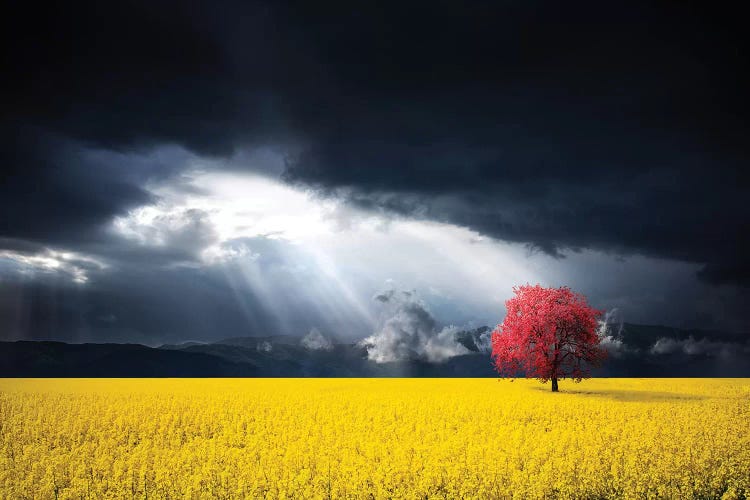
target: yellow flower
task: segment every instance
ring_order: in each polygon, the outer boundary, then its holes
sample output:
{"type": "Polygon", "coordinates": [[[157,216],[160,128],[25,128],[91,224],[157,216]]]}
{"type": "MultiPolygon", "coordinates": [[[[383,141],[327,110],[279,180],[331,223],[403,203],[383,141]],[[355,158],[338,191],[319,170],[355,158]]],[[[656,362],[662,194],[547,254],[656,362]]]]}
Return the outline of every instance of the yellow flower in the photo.
{"type": "Polygon", "coordinates": [[[493,379],[323,379],[41,380],[0,380],[0,498],[476,498],[747,498],[750,494],[750,436],[746,425],[750,418],[750,382],[746,380],[693,380],[591,379],[583,385],[562,385],[559,395],[543,391],[534,381],[518,380],[513,384],[493,379]]]}

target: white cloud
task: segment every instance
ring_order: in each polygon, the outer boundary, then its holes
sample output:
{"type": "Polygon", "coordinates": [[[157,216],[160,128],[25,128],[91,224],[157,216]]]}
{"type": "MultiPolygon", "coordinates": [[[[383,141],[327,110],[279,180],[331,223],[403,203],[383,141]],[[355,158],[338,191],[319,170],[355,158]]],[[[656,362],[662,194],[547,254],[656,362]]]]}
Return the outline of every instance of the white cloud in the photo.
{"type": "Polygon", "coordinates": [[[491,339],[493,330],[487,330],[479,335],[475,340],[475,344],[481,353],[490,353],[492,350],[492,344],[491,339]]]}
{"type": "Polygon", "coordinates": [[[204,250],[201,254],[202,259],[209,264],[225,263],[230,261],[242,259],[251,261],[255,261],[260,258],[261,254],[248,247],[246,244],[232,242],[232,243],[226,243],[216,246],[212,246],[204,250]]]}
{"type": "Polygon", "coordinates": [[[426,304],[417,298],[415,292],[389,290],[375,296],[376,300],[385,305],[386,317],[377,332],[361,341],[368,351],[368,358],[379,363],[401,361],[413,359],[424,359],[431,362],[441,362],[454,356],[469,353],[466,348],[455,340],[456,327],[447,327],[438,331],[435,319],[427,308],[426,304]]]}
{"type": "Polygon", "coordinates": [[[454,326],[448,326],[433,335],[427,338],[423,348],[424,356],[429,362],[441,362],[458,355],[467,354],[470,352],[466,347],[456,341],[455,335],[460,329],[454,326]]]}
{"type": "Polygon", "coordinates": [[[267,353],[272,351],[273,347],[271,343],[267,341],[262,341],[264,342],[259,342],[256,347],[257,350],[262,352],[266,352],[267,353]]]}
{"type": "Polygon", "coordinates": [[[10,250],[0,250],[0,259],[4,259],[12,264],[15,271],[22,275],[39,275],[64,276],[76,283],[83,284],[89,282],[89,273],[93,270],[105,269],[108,265],[93,257],[74,252],[57,250],[46,248],[33,253],[10,250]]]}
{"type": "Polygon", "coordinates": [[[599,328],[598,332],[600,339],[601,345],[613,357],[618,358],[630,354],[638,353],[638,349],[630,346],[624,343],[622,335],[624,322],[619,312],[618,308],[613,308],[605,312],[603,319],[599,323],[599,328]]]}
{"type": "Polygon", "coordinates": [[[738,352],[750,352],[750,343],[741,344],[736,342],[716,341],[712,341],[705,338],[698,340],[691,336],[686,339],[676,339],[663,337],[657,340],[651,348],[649,352],[656,355],[683,354],[691,356],[704,355],[728,358],[738,352]]]}
{"type": "Polygon", "coordinates": [[[312,328],[307,335],[302,338],[300,342],[302,346],[309,350],[316,350],[329,351],[333,349],[333,344],[331,340],[325,336],[316,328],[312,328]]]}
{"type": "Polygon", "coordinates": [[[198,257],[208,248],[217,243],[219,238],[212,219],[213,214],[206,210],[198,208],[168,206],[164,204],[142,207],[132,211],[126,216],[116,218],[113,224],[116,232],[145,246],[169,248],[169,250],[182,252],[188,255],[198,257]]]}

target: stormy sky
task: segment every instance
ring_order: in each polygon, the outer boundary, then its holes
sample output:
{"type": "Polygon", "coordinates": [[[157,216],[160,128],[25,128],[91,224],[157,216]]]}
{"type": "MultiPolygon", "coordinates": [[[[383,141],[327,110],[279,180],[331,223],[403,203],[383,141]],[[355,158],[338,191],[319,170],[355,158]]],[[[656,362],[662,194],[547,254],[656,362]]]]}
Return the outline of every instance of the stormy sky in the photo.
{"type": "MultiPolygon", "coordinates": [[[[137,342],[147,344],[271,334],[307,335],[311,342],[369,337],[388,344],[388,332],[401,320],[427,325],[412,329],[427,356],[443,356],[442,335],[454,328],[499,324],[514,284],[567,285],[587,295],[592,304],[629,322],[750,333],[749,186],[748,54],[743,16],[724,7],[713,10],[677,2],[363,2],[108,2],[38,3],[10,1],[3,7],[3,97],[0,130],[0,340],[51,339],[73,342],[137,342]],[[410,300],[394,307],[377,298],[406,292],[410,300]]],[[[672,352],[680,347],[655,338],[652,352],[672,352]]],[[[732,348],[711,337],[691,341],[696,345],[732,348]]]]}

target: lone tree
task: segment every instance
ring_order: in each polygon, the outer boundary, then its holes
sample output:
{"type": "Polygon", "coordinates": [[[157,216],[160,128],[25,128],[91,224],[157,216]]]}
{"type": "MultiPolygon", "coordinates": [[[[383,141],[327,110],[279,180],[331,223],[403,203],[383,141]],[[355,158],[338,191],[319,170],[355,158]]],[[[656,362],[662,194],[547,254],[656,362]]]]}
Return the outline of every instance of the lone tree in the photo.
{"type": "Polygon", "coordinates": [[[536,378],[545,383],[551,379],[553,392],[558,392],[558,379],[569,377],[578,382],[590,376],[589,367],[599,365],[606,356],[606,352],[600,345],[600,338],[597,331],[598,319],[602,312],[589,306],[584,296],[573,292],[568,287],[546,288],[539,286],[524,285],[513,288],[515,296],[506,302],[507,314],[503,322],[492,333],[492,356],[495,368],[503,376],[515,376],[522,371],[527,378],[536,378]]]}

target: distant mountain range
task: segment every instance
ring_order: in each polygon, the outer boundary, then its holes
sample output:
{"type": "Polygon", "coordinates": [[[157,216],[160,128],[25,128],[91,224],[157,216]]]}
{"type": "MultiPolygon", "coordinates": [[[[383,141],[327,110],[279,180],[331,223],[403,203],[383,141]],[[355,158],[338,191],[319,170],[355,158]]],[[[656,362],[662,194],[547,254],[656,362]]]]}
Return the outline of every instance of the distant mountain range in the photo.
{"type": "MultiPolygon", "coordinates": [[[[189,342],[152,347],[136,344],[69,344],[61,342],[39,341],[0,342],[0,377],[495,377],[488,350],[488,327],[457,332],[454,339],[470,352],[439,363],[432,363],[422,360],[377,363],[368,359],[367,348],[358,343],[332,343],[320,349],[311,349],[297,336],[236,337],[210,343],[189,342]]],[[[626,324],[607,341],[611,356],[603,367],[593,373],[597,376],[656,377],[663,376],[750,377],[750,345],[745,337],[723,333],[626,324]]]]}

